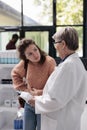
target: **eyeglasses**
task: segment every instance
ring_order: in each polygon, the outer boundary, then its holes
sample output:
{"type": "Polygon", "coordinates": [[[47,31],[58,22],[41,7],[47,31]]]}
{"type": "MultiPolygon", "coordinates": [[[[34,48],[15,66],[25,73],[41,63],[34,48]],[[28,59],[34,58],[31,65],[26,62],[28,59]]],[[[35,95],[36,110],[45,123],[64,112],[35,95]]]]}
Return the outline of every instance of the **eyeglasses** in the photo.
{"type": "Polygon", "coordinates": [[[52,43],[55,44],[63,42],[62,41],[61,39],[60,41],[54,42],[52,43]]]}

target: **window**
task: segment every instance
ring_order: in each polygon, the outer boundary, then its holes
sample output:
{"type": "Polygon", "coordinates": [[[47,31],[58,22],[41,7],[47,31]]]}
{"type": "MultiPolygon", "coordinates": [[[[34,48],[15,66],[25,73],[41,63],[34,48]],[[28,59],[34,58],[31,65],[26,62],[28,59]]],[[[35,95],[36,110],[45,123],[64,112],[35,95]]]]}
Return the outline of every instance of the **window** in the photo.
{"type": "Polygon", "coordinates": [[[21,24],[21,4],[20,0],[13,0],[15,1],[11,0],[0,0],[0,26],[20,26],[21,24]]]}
{"type": "Polygon", "coordinates": [[[40,31],[36,32],[38,31],[35,31],[31,32],[27,32],[25,33],[26,37],[25,35],[26,38],[30,38],[34,40],[38,46],[48,54],[49,52],[49,43],[48,38],[49,40],[48,36],[48,32],[46,31],[41,31],[43,32],[40,31]]]}
{"type": "Polygon", "coordinates": [[[30,0],[29,2],[26,0],[24,0],[23,3],[23,10],[24,16],[23,15],[24,19],[23,23],[24,21],[24,26],[29,26],[27,25],[35,26],[42,25],[40,26],[47,25],[52,25],[52,20],[53,22],[52,15],[52,11],[53,9],[52,4],[52,0],[30,0]]]}
{"type": "Polygon", "coordinates": [[[71,0],[67,0],[61,1],[62,0],[57,0],[56,7],[56,21],[57,31],[60,27],[71,26],[75,28],[76,28],[77,31],[79,36],[79,50],[77,51],[79,55],[79,56],[83,56],[83,0],[73,0],[75,1],[71,0]]]}

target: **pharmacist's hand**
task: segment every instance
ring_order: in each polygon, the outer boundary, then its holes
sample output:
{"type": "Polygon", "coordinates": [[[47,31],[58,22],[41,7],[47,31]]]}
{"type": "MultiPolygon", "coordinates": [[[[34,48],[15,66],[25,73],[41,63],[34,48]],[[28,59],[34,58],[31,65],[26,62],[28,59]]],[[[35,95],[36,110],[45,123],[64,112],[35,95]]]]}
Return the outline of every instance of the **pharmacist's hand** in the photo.
{"type": "Polygon", "coordinates": [[[34,88],[30,88],[32,89],[30,91],[31,95],[36,96],[38,96],[38,91],[40,91],[34,88]]]}
{"type": "Polygon", "coordinates": [[[27,102],[33,107],[35,107],[35,97],[34,97],[27,102]]]}

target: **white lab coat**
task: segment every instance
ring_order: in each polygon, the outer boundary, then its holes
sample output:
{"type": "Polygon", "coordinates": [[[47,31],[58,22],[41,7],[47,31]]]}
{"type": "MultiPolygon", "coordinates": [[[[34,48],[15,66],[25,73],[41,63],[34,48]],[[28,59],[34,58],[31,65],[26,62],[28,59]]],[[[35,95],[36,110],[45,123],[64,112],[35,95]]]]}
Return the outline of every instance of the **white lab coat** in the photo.
{"type": "Polygon", "coordinates": [[[87,94],[87,73],[85,69],[84,68],[83,64],[80,59],[79,60],[78,54],[75,53],[71,55],[62,63],[60,63],[60,64],[51,75],[48,80],[44,88],[43,95],[41,96],[36,96],[35,103],[35,110],[37,114],[41,114],[41,130],[80,130],[80,121],[82,112],[83,112],[87,94]]]}

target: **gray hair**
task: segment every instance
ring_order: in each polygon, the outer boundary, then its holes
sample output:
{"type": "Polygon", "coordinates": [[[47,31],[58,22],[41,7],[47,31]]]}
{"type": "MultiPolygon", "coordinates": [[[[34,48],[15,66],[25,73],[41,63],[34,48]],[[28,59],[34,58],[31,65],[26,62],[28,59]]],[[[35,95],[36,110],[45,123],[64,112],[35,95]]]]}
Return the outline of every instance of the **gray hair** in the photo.
{"type": "Polygon", "coordinates": [[[64,28],[63,28],[59,31],[55,33],[52,37],[56,42],[59,41],[63,41],[63,39],[66,43],[67,47],[71,50],[77,50],[79,46],[79,42],[78,35],[77,31],[73,28],[71,27],[66,27],[64,28]]]}

